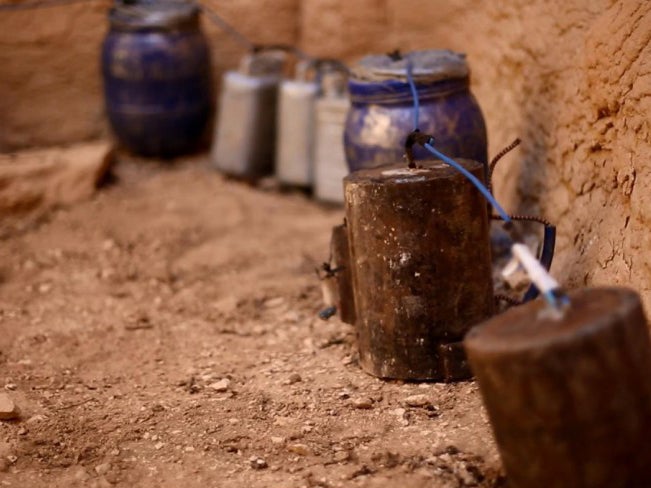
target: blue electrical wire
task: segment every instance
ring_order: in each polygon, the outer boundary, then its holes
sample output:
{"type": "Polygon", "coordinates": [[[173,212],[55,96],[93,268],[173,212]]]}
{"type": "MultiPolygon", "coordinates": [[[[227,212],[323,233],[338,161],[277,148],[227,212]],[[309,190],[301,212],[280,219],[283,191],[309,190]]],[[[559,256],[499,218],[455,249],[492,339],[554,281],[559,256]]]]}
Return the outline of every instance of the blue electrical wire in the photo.
{"type": "MultiPolygon", "coordinates": [[[[511,219],[505,210],[499,204],[487,188],[482,184],[480,180],[458,163],[436,149],[432,146],[433,140],[423,145],[428,151],[442,160],[465,176],[477,188],[493,207],[505,222],[511,222],[511,219]]],[[[407,77],[413,99],[413,113],[414,131],[419,130],[419,98],[413,75],[413,62],[408,58],[406,70],[407,77]]]]}
{"type": "Polygon", "coordinates": [[[428,151],[439,158],[465,176],[482,194],[489,202],[505,222],[511,222],[512,220],[505,210],[501,206],[480,180],[461,165],[436,149],[429,142],[423,145],[428,151]]]}
{"type": "Polygon", "coordinates": [[[409,59],[407,61],[407,77],[412,95],[414,103],[413,116],[413,129],[418,131],[419,127],[419,98],[416,87],[413,77],[413,62],[409,59]]]}

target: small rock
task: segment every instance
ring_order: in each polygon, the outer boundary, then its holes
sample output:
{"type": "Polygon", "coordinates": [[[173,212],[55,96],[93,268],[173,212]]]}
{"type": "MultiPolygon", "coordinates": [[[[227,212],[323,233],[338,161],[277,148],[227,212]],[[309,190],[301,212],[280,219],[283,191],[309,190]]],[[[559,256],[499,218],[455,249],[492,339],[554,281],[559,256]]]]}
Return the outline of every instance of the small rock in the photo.
{"type": "Polygon", "coordinates": [[[407,397],[404,401],[405,405],[411,407],[422,408],[431,405],[431,402],[428,396],[424,394],[418,394],[407,397]]]}
{"type": "Polygon", "coordinates": [[[287,450],[292,453],[296,454],[300,456],[307,456],[311,454],[311,452],[310,448],[306,445],[297,443],[298,444],[292,444],[288,446],[287,445],[287,450]]]}
{"type": "Polygon", "coordinates": [[[157,442],[154,446],[155,449],[158,450],[159,450],[164,447],[165,444],[162,442],[157,442]]]}
{"type": "Polygon", "coordinates": [[[277,298],[273,298],[267,299],[264,303],[264,304],[266,308],[276,308],[283,305],[285,301],[286,300],[282,297],[275,297],[277,298]]]}
{"type": "Polygon", "coordinates": [[[18,431],[18,435],[26,435],[28,432],[28,430],[24,427],[20,427],[18,431]]]}
{"type": "Polygon", "coordinates": [[[112,239],[106,239],[102,244],[102,249],[105,251],[109,251],[112,249],[116,247],[116,242],[112,239]]]}
{"type": "Polygon", "coordinates": [[[4,393],[0,393],[0,420],[9,420],[18,418],[18,411],[15,404],[12,400],[8,395],[4,393]]]}
{"type": "Polygon", "coordinates": [[[373,407],[373,402],[370,398],[362,397],[363,398],[358,398],[353,400],[352,403],[353,407],[357,409],[372,409],[373,407]]]}
{"type": "Polygon", "coordinates": [[[297,312],[293,311],[288,311],[283,317],[283,321],[290,323],[298,323],[300,318],[299,314],[297,312]]]}
{"type": "Polygon", "coordinates": [[[196,449],[192,446],[186,446],[184,449],[185,452],[194,452],[195,450],[196,449]]]}
{"type": "Polygon", "coordinates": [[[266,469],[268,466],[267,462],[263,459],[258,457],[252,456],[249,461],[251,468],[255,470],[259,470],[266,469]]]}
{"type": "Polygon", "coordinates": [[[287,384],[291,385],[302,381],[302,380],[301,376],[297,373],[292,373],[289,377],[287,381],[287,384]]]}
{"type": "Polygon", "coordinates": [[[13,391],[17,389],[17,385],[13,383],[7,383],[4,387],[6,390],[13,391]]]}
{"type": "Polygon", "coordinates": [[[111,468],[111,467],[110,463],[104,463],[96,466],[95,466],[94,470],[99,476],[103,476],[108,473],[111,468]]]}
{"type": "Polygon", "coordinates": [[[337,462],[345,462],[349,460],[350,458],[350,454],[346,451],[339,451],[334,454],[334,461],[337,462]]]}
{"type": "Polygon", "coordinates": [[[226,392],[228,389],[230,385],[230,380],[226,378],[223,379],[218,381],[210,384],[208,388],[212,389],[218,392],[226,392]]]}
{"type": "Polygon", "coordinates": [[[272,436],[270,439],[273,444],[282,444],[285,442],[285,438],[284,437],[272,436]]]}
{"type": "Polygon", "coordinates": [[[44,294],[45,294],[51,291],[52,289],[52,284],[48,283],[43,283],[39,285],[38,289],[39,293],[44,294]]]}

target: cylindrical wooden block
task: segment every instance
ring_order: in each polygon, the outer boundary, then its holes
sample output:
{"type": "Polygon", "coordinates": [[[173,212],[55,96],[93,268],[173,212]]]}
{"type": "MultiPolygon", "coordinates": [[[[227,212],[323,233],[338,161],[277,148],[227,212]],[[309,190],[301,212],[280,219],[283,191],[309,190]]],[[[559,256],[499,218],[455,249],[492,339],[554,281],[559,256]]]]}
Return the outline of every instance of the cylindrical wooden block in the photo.
{"type": "Polygon", "coordinates": [[[338,291],[338,310],[341,320],[346,323],[351,324],[355,324],[355,309],[353,292],[349,249],[346,224],[344,224],[333,227],[331,241],[332,268],[336,270],[336,279],[338,291]]]}
{"type": "MultiPolygon", "coordinates": [[[[466,178],[439,160],[424,161],[421,168],[409,169],[404,163],[355,172],[344,179],[348,237],[350,246],[360,364],[366,371],[379,377],[406,379],[460,379],[458,373],[451,377],[444,372],[456,370],[449,361],[459,361],[458,348],[446,348],[440,346],[461,340],[468,329],[492,315],[494,305],[486,203],[481,195],[466,178]]],[[[479,178],[483,179],[483,166],[477,162],[459,159],[461,164],[479,178]]]]}
{"type": "Polygon", "coordinates": [[[546,306],[541,300],[513,308],[471,331],[465,339],[465,347],[487,409],[511,488],[588,488],[651,487],[651,347],[646,322],[638,295],[634,291],[618,288],[582,289],[570,295],[571,305],[563,319],[555,320],[542,312],[546,306]]]}

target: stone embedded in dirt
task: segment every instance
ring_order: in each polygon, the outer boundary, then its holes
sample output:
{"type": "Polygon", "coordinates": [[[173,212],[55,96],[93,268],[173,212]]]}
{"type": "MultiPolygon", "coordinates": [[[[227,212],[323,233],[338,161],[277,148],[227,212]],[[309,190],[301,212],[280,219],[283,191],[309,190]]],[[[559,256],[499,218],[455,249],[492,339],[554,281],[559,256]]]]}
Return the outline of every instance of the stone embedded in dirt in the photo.
{"type": "Polygon", "coordinates": [[[412,395],[404,399],[404,404],[410,407],[423,408],[427,407],[432,405],[432,404],[428,396],[424,394],[415,394],[417,395],[412,395]]]}
{"type": "Polygon", "coordinates": [[[162,442],[157,442],[154,446],[155,449],[158,450],[159,450],[164,447],[165,444],[162,442]]]}
{"type": "Polygon", "coordinates": [[[273,444],[282,444],[285,442],[285,438],[284,437],[276,436],[272,436],[270,439],[273,444]]]}
{"type": "Polygon", "coordinates": [[[94,469],[96,473],[100,476],[102,476],[108,473],[111,468],[111,467],[110,463],[104,463],[97,465],[94,469]]]}
{"type": "Polygon", "coordinates": [[[211,384],[207,387],[217,392],[226,392],[229,388],[230,384],[230,380],[226,378],[225,378],[211,384]]]}
{"type": "Polygon", "coordinates": [[[373,403],[372,399],[365,397],[361,397],[363,398],[358,398],[353,400],[352,403],[353,407],[357,409],[372,409],[373,407],[373,403]]]}
{"type": "Polygon", "coordinates": [[[265,300],[264,305],[267,308],[276,308],[281,306],[285,303],[285,299],[282,297],[274,297],[276,298],[272,298],[265,300]]]}
{"type": "Polygon", "coordinates": [[[5,393],[0,393],[0,420],[10,420],[18,418],[19,414],[16,406],[12,399],[5,393]]]}
{"type": "Polygon", "coordinates": [[[13,383],[7,383],[4,387],[6,390],[13,391],[17,389],[17,385],[13,383]]]}
{"type": "Polygon", "coordinates": [[[127,325],[125,323],[125,329],[130,330],[149,329],[153,328],[153,324],[150,318],[146,312],[141,311],[136,313],[129,316],[127,325]]]}
{"type": "Polygon", "coordinates": [[[287,381],[287,384],[291,385],[302,381],[300,374],[296,373],[292,373],[289,377],[287,381]]]}
{"type": "Polygon", "coordinates": [[[333,458],[335,462],[345,462],[349,460],[350,459],[350,455],[347,451],[343,450],[345,451],[339,451],[334,454],[333,458]]]}
{"type": "Polygon", "coordinates": [[[252,469],[257,470],[259,470],[266,469],[268,466],[267,462],[262,458],[261,458],[254,456],[249,459],[249,462],[252,469]]]}
{"type": "Polygon", "coordinates": [[[307,456],[311,454],[311,450],[308,446],[304,444],[297,443],[295,444],[291,444],[287,446],[287,451],[296,454],[300,456],[307,456]]]}

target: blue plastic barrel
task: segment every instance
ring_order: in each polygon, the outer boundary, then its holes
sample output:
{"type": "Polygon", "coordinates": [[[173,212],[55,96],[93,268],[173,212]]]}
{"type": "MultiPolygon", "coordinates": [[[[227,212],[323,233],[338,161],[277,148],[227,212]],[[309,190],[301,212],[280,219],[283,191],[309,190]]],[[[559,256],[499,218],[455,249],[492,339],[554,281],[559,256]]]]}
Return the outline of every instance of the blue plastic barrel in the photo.
{"type": "MultiPolygon", "coordinates": [[[[410,53],[399,59],[394,59],[386,55],[373,55],[365,57],[352,67],[349,88],[352,105],[347,118],[344,141],[348,166],[351,171],[400,162],[405,151],[404,146],[406,137],[414,128],[413,98],[406,74],[407,62],[412,61],[413,75],[419,96],[419,130],[433,136],[437,148],[448,156],[475,160],[486,165],[487,161],[487,137],[485,123],[480,107],[469,89],[469,71],[464,55],[444,50],[429,50],[410,53]]],[[[423,148],[417,147],[415,153],[417,157],[423,159],[432,157],[423,148]]]]}
{"type": "Polygon", "coordinates": [[[135,1],[128,2],[119,1],[109,13],[110,29],[103,43],[102,64],[106,110],[112,129],[120,144],[138,155],[167,158],[193,151],[202,137],[211,113],[212,101],[212,89],[209,48],[199,26],[199,8],[195,2],[176,0],[149,1],[145,0],[135,1]]]}

